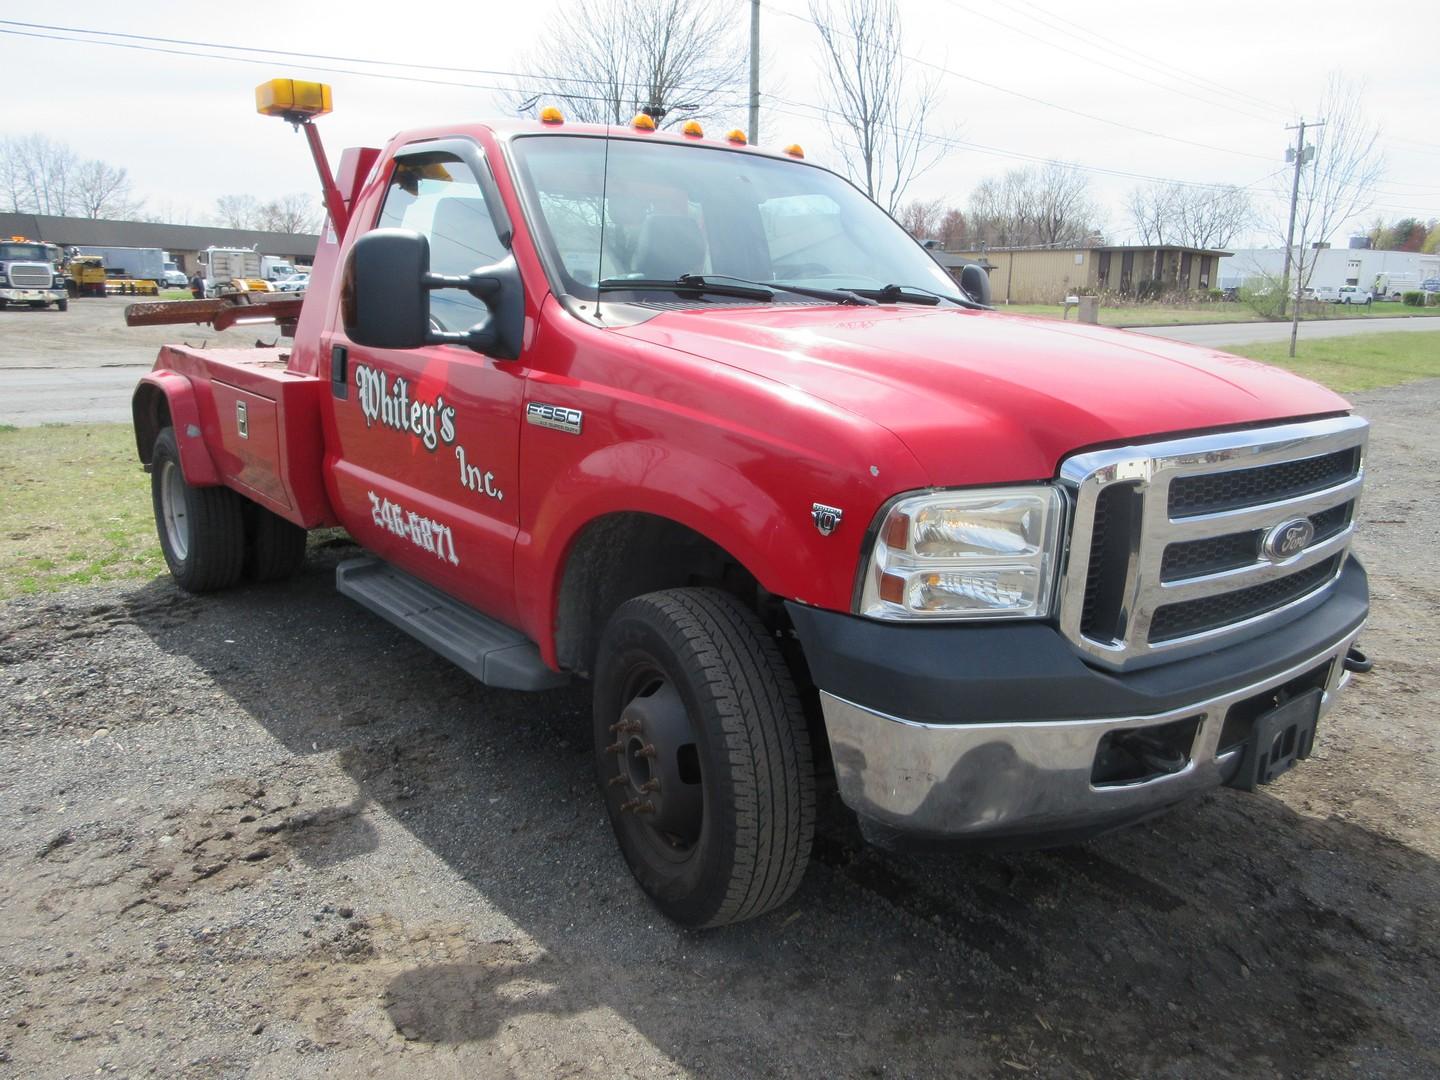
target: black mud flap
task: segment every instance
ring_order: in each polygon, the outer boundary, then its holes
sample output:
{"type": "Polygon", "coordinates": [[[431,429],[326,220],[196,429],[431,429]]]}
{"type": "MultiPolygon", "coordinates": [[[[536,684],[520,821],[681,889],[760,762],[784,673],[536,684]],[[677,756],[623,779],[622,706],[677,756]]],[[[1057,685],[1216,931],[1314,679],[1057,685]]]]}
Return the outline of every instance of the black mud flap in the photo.
{"type": "Polygon", "coordinates": [[[1298,761],[1309,757],[1313,744],[1323,692],[1320,688],[1315,688],[1288,701],[1256,718],[1240,767],[1230,785],[1248,791],[1274,780],[1287,771],[1298,761]]]}

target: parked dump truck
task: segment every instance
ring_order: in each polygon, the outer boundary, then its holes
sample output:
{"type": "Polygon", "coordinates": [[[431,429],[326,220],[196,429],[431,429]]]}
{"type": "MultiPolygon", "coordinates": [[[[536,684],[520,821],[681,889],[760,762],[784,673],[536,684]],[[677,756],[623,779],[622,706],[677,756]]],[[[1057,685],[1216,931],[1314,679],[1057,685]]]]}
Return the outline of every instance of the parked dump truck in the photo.
{"type": "Polygon", "coordinates": [[[61,268],[62,252],[58,246],[40,241],[30,241],[21,236],[13,236],[0,242],[0,309],[11,304],[40,308],[53,304],[57,310],[64,311],[68,309],[68,295],[65,285],[65,277],[61,268]]]}
{"type": "Polygon", "coordinates": [[[1200,347],[993,311],[979,266],[954,281],[894,221],[843,178],[786,151],[747,147],[743,133],[660,132],[644,113],[629,127],[571,124],[551,108],[536,122],[470,123],[398,134],[383,148],[346,149],[332,177],[312,118],[330,110],[328,87],[279,79],[256,92],[260,110],[301,126],[317,163],[330,221],[303,297],[143,306],[145,320],[294,321],[289,353],[165,346],[132,399],[138,455],[150,472],[158,535],[175,581],[195,593],[288,576],[303,564],[307,529],[340,524],[369,553],[338,565],[337,588],[489,685],[533,692],[588,679],[598,792],[634,878],[663,913],[690,927],[751,918],[784,902],[799,885],[810,855],[818,792],[836,789],[872,842],[1061,844],[1135,821],[1221,785],[1255,789],[1304,759],[1362,656],[1354,646],[1367,612],[1367,576],[1350,549],[1364,474],[1367,425],[1338,395],[1297,376],[1200,347]]]}

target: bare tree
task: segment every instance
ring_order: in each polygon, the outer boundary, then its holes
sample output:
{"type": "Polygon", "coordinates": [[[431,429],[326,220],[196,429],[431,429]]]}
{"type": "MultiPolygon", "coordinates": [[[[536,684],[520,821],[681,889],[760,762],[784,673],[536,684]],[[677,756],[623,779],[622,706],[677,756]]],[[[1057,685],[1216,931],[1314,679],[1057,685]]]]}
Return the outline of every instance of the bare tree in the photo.
{"type": "Polygon", "coordinates": [[[38,132],[29,135],[10,137],[0,141],[0,179],[5,183],[4,200],[12,212],[20,212],[62,216],[68,215],[72,209],[71,186],[77,167],[76,155],[65,143],[53,140],[38,132]]]}
{"type": "Polygon", "coordinates": [[[825,72],[832,104],[826,119],[851,179],[873,200],[892,214],[900,204],[911,182],[935,164],[943,154],[943,144],[926,126],[939,101],[939,80],[917,77],[903,59],[903,30],[896,0],[811,0],[810,12],[821,38],[825,72]]]}
{"type": "Polygon", "coordinates": [[[313,197],[302,193],[295,193],[267,202],[258,208],[255,227],[266,231],[290,234],[305,234],[318,232],[321,219],[321,215],[313,197]]]}
{"type": "Polygon", "coordinates": [[[1161,181],[1133,188],[1127,199],[1126,208],[1141,243],[1149,246],[1174,242],[1176,209],[1175,202],[1181,186],[1161,181]]]}
{"type": "Polygon", "coordinates": [[[1233,185],[1202,186],[1161,181],[1133,189],[1127,200],[1127,211],[1141,242],[1145,244],[1171,244],[1214,249],[1226,247],[1252,221],[1253,211],[1249,197],[1244,190],[1233,185]]]}
{"type": "Polygon", "coordinates": [[[1051,162],[1032,172],[1033,180],[1030,186],[1031,212],[1035,225],[1036,241],[1041,244],[1055,246],[1078,243],[1098,231],[1094,223],[1099,218],[1099,210],[1091,197],[1088,176],[1075,166],[1057,162],[1051,162]]]}
{"type": "Polygon", "coordinates": [[[947,250],[958,250],[965,244],[967,232],[967,222],[964,213],[957,208],[950,208],[945,211],[939,225],[939,234],[943,247],[947,250]]]}
{"type": "Polygon", "coordinates": [[[130,181],[126,169],[113,167],[97,158],[81,163],[75,170],[71,186],[73,196],[72,211],[75,215],[90,218],[131,219],[141,211],[142,202],[132,197],[130,181]]]}
{"type": "Polygon", "coordinates": [[[1012,169],[1000,177],[983,180],[971,194],[969,218],[971,243],[981,242],[999,246],[1062,246],[1082,243],[1100,234],[1100,213],[1090,193],[1089,180],[1077,167],[1052,161],[1044,166],[1012,169]]]}
{"type": "Polygon", "coordinates": [[[706,118],[739,105],[738,92],[745,70],[745,54],[737,37],[736,22],[724,5],[689,3],[684,0],[581,0],[558,29],[550,33],[524,66],[536,74],[519,82],[509,102],[518,112],[530,114],[544,104],[559,104],[569,118],[587,122],[621,124],[646,108],[660,114],[662,124],[675,124],[686,118],[706,118]]]}
{"type": "Polygon", "coordinates": [[[898,208],[895,214],[896,220],[915,239],[923,241],[934,238],[938,239],[939,227],[946,212],[943,200],[938,198],[929,200],[915,199],[898,208]]]}
{"type": "Polygon", "coordinates": [[[258,223],[261,211],[260,202],[251,194],[232,194],[219,197],[216,201],[214,215],[217,224],[225,227],[239,229],[254,229],[259,227],[258,223]]]}
{"type": "MultiPolygon", "coordinates": [[[[1344,224],[1368,212],[1375,205],[1375,185],[1384,177],[1385,161],[1379,145],[1379,129],[1367,120],[1361,107],[1363,88],[1336,74],[1330,77],[1318,109],[1325,126],[1313,128],[1306,141],[1315,148],[1313,157],[1301,167],[1296,212],[1295,236],[1296,288],[1308,285],[1316,261],[1307,257],[1312,245],[1326,241],[1344,224]]],[[[1273,224],[1283,245],[1285,239],[1291,182],[1288,171],[1278,193],[1286,209],[1273,224]]]]}

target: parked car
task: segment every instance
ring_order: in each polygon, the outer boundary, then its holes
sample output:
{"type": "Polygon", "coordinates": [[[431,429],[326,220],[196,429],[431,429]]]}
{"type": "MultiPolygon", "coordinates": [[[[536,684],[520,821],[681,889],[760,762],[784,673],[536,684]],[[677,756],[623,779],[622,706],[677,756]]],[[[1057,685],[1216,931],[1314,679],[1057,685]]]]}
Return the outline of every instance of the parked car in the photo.
{"type": "Polygon", "coordinates": [[[295,292],[304,292],[308,285],[309,273],[297,273],[276,283],[275,287],[278,291],[295,292]]]}
{"type": "Polygon", "coordinates": [[[1369,290],[1357,285],[1347,285],[1339,288],[1334,302],[1344,304],[1371,305],[1373,298],[1369,290]]]}

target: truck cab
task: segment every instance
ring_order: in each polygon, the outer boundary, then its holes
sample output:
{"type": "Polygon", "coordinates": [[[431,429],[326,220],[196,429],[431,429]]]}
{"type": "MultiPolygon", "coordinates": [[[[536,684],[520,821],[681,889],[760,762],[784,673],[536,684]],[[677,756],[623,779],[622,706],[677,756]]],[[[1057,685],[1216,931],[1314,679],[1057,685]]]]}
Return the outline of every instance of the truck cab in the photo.
{"type": "Polygon", "coordinates": [[[60,249],[55,245],[14,236],[6,240],[0,240],[0,309],[11,304],[42,308],[53,304],[60,312],[68,309],[68,295],[62,270],[60,249]]]}
{"type": "Polygon", "coordinates": [[[1366,574],[1350,552],[1368,428],[1340,397],[1299,377],[1207,349],[992,311],[979,267],[954,280],[880,208],[794,146],[771,152],[691,126],[666,134],[642,113],[630,127],[574,125],[550,109],[539,120],[406,131],[382,149],[349,149],[331,178],[310,119],[329,108],[328,92],[285,80],[260,88],[261,105],[307,129],[331,215],[305,296],[252,301],[233,317],[295,320],[289,355],[166,347],[133,399],[138,451],[151,473],[161,547],[180,585],[197,592],[294,572],[310,527],[341,524],[368,553],[337,568],[337,588],[491,685],[539,691],[581,678],[592,684],[595,767],[601,798],[633,876],[659,909],[686,926],[712,926],[754,916],[785,902],[805,874],[819,795],[833,789],[874,843],[1062,844],[1137,820],[1224,784],[1251,790],[1303,760],[1350,676],[1367,607],[1366,574]]]}

